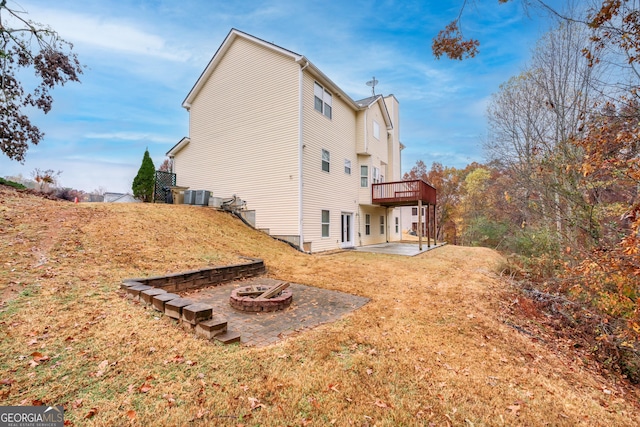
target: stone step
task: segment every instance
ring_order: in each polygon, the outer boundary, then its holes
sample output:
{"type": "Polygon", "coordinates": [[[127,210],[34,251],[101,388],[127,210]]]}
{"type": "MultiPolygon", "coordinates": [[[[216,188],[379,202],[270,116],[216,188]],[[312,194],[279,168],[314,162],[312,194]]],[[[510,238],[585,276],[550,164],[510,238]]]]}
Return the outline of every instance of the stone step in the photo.
{"type": "Polygon", "coordinates": [[[226,331],[225,333],[218,335],[215,336],[214,339],[224,344],[240,343],[241,337],[240,333],[233,331],[226,331]]]}
{"type": "Polygon", "coordinates": [[[179,299],[174,299],[165,303],[165,315],[174,319],[180,320],[182,316],[182,308],[195,303],[191,300],[182,298],[177,298],[179,299]]]}
{"type": "Polygon", "coordinates": [[[140,293],[140,301],[147,305],[151,305],[152,303],[153,297],[162,294],[166,294],[167,292],[165,290],[156,288],[150,288],[152,289],[145,290],[140,293]]]}
{"type": "Polygon", "coordinates": [[[152,299],[152,304],[155,310],[162,312],[166,311],[165,310],[165,306],[166,302],[176,299],[180,298],[180,296],[176,294],[170,293],[164,293],[154,296],[152,299]]]}
{"type": "Polygon", "coordinates": [[[213,318],[205,321],[199,322],[195,327],[195,332],[197,336],[210,340],[219,335],[226,333],[227,329],[227,320],[219,316],[214,316],[213,318]]]}
{"type": "Polygon", "coordinates": [[[131,286],[126,288],[126,292],[128,297],[133,299],[135,301],[139,301],[140,292],[151,289],[153,288],[151,286],[143,285],[134,285],[136,286],[131,286]]]}
{"type": "Polygon", "coordinates": [[[194,326],[199,323],[211,319],[212,315],[213,306],[206,304],[200,303],[196,303],[182,308],[182,321],[194,325],[194,326]]]}

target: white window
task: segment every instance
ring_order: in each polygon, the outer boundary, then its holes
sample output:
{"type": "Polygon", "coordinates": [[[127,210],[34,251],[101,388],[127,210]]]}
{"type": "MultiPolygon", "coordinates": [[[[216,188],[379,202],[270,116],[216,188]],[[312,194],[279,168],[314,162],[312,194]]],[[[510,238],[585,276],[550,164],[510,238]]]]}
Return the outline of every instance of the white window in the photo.
{"type": "Polygon", "coordinates": [[[332,117],[332,95],[316,82],[314,85],[314,108],[318,111],[323,114],[327,117],[331,119],[332,117]]]}
{"type": "Polygon", "coordinates": [[[371,219],[370,214],[366,214],[365,217],[365,235],[370,235],[370,227],[371,219]]]}
{"type": "Polygon", "coordinates": [[[412,210],[412,216],[417,216],[418,214],[418,209],[417,207],[413,207],[412,210]]]}
{"type": "Polygon", "coordinates": [[[374,119],[373,124],[373,134],[375,138],[379,140],[380,138],[380,128],[378,123],[374,119]]]}
{"type": "Polygon", "coordinates": [[[330,223],[330,212],[327,210],[322,210],[321,213],[321,227],[322,237],[329,237],[330,223]]]}
{"type": "Polygon", "coordinates": [[[384,216],[380,216],[380,234],[385,234],[385,218],[384,216]]]}
{"type": "Polygon", "coordinates": [[[345,174],[351,175],[351,161],[347,159],[345,159],[344,162],[344,168],[345,174]]]}
{"type": "Polygon", "coordinates": [[[378,168],[374,167],[373,166],[373,170],[372,183],[375,184],[380,183],[380,171],[378,168]]]}
{"type": "Polygon", "coordinates": [[[361,165],[361,187],[368,187],[368,166],[364,165],[361,165]]]}
{"type": "Polygon", "coordinates": [[[322,149],[322,170],[326,172],[330,172],[330,154],[328,150],[326,150],[322,149]]]}

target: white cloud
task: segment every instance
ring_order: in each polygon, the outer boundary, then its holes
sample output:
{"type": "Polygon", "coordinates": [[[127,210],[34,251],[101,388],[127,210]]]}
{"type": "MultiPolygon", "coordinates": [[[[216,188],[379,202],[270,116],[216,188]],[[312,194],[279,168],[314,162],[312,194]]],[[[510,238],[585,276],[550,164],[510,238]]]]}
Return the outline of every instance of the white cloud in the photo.
{"type": "Polygon", "coordinates": [[[88,139],[111,140],[140,141],[146,141],[156,143],[176,143],[175,138],[170,138],[162,136],[145,133],[133,132],[127,132],[123,131],[121,132],[99,133],[87,133],[84,137],[88,139]]]}
{"type": "Polygon", "coordinates": [[[41,7],[26,6],[30,19],[36,22],[45,22],[59,33],[61,37],[79,47],[85,45],[91,48],[117,52],[127,54],[140,55],[185,63],[190,57],[189,53],[181,49],[172,48],[162,36],[143,31],[138,24],[115,18],[106,18],[94,15],[85,14],[56,9],[49,9],[41,7]]]}

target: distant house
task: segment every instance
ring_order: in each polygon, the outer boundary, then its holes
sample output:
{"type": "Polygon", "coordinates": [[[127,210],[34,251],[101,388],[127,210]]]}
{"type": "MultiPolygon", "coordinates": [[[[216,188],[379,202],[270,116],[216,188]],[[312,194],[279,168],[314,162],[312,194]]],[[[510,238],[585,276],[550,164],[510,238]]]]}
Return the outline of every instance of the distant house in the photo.
{"type": "Polygon", "coordinates": [[[256,226],[309,252],[314,252],[401,240],[402,228],[399,209],[375,199],[372,189],[382,183],[401,180],[401,150],[398,100],[392,95],[375,95],[356,102],[304,56],[232,28],[182,104],[189,112],[189,134],[168,151],[179,186],[212,191],[213,196],[226,198],[235,195],[246,202],[247,208],[255,211],[256,226]]]}
{"type": "Polygon", "coordinates": [[[108,193],[104,193],[104,202],[109,203],[139,203],[141,202],[132,195],[128,193],[112,193],[106,192],[108,193]]]}

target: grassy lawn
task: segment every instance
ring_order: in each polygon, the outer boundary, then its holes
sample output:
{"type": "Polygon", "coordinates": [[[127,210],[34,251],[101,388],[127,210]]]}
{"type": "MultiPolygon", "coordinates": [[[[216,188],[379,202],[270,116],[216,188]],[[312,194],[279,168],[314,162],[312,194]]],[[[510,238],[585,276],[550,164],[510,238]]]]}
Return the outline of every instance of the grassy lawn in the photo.
{"type": "Polygon", "coordinates": [[[497,275],[502,258],[490,249],[447,246],[412,258],[352,252],[308,256],[251,229],[227,214],[192,206],[155,205],[77,204],[45,200],[0,186],[0,405],[65,405],[65,418],[72,425],[227,425],[231,426],[332,425],[576,426],[636,426],[640,421],[637,390],[621,382],[601,376],[590,361],[510,327],[505,320],[518,300],[512,289],[497,275]],[[239,256],[264,258],[270,277],[369,297],[371,302],[341,320],[300,334],[270,347],[221,346],[197,339],[155,312],[123,298],[118,289],[122,278],[162,274],[237,262],[239,256]]]}

